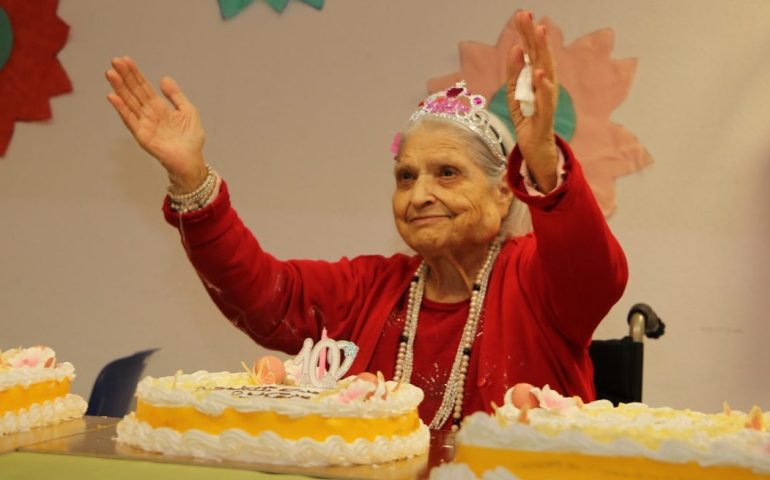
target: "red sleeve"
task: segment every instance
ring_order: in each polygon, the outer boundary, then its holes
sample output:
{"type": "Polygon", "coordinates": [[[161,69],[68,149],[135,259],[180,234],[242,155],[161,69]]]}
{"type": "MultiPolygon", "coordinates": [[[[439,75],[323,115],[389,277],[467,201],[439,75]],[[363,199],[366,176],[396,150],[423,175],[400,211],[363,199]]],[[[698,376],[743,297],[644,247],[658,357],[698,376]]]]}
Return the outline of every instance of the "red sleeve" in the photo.
{"type": "Polygon", "coordinates": [[[376,270],[369,268],[374,261],[371,257],[333,262],[296,260],[280,261],[264,251],[255,237],[245,226],[231,206],[227,187],[224,181],[215,202],[202,209],[181,215],[171,209],[167,197],[163,208],[166,220],[178,229],[185,250],[208,293],[218,307],[231,322],[265,347],[292,353],[298,352],[305,338],[320,338],[322,328],[326,327],[331,338],[349,338],[352,323],[365,295],[361,292],[367,284],[366,279],[376,274],[376,270]]]}
{"type": "Polygon", "coordinates": [[[545,316],[563,336],[581,347],[587,346],[595,329],[624,291],[628,276],[626,258],[619,244],[611,232],[576,159],[566,142],[557,137],[557,142],[565,157],[566,180],[546,196],[531,196],[526,193],[523,180],[519,172],[522,156],[518,147],[512,152],[508,172],[508,181],[518,199],[528,204],[531,215],[535,240],[524,255],[522,266],[526,278],[531,279],[531,284],[524,287],[528,291],[528,297],[537,302],[540,311],[547,312],[545,316]]]}

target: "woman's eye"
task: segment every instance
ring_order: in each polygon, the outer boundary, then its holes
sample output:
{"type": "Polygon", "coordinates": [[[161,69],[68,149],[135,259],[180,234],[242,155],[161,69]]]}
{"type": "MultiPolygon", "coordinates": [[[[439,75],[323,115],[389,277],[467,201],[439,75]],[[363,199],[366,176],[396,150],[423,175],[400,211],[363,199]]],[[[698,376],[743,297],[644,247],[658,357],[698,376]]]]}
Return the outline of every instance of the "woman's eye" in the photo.
{"type": "Polygon", "coordinates": [[[441,177],[446,178],[452,177],[456,176],[458,172],[455,168],[449,167],[442,167],[439,172],[441,177]]]}
{"type": "Polygon", "coordinates": [[[414,176],[412,172],[408,171],[398,171],[396,175],[397,180],[401,182],[406,181],[408,181],[414,179],[414,176]]]}

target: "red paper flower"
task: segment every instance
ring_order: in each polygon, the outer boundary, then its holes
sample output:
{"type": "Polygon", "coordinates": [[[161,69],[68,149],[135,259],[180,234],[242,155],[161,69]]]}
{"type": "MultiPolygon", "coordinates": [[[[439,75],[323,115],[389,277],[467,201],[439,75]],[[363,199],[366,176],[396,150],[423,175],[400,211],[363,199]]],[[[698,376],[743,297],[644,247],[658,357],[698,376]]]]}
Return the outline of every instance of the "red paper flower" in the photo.
{"type": "Polygon", "coordinates": [[[0,0],[0,156],[4,155],[10,142],[16,121],[37,121],[51,119],[50,97],[72,90],[71,82],[56,56],[66,42],[69,26],[57,16],[58,0],[0,0]]]}

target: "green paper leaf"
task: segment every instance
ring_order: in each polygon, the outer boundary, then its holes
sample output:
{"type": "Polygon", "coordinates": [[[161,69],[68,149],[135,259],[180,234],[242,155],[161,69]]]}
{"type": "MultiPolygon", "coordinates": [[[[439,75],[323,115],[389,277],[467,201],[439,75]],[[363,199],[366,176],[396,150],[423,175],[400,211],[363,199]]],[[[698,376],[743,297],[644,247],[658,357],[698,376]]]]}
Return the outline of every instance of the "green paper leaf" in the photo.
{"type": "MultiPolygon", "coordinates": [[[[247,6],[251,4],[255,0],[218,0],[222,17],[226,20],[237,15],[247,6]]],[[[276,12],[281,13],[285,10],[290,0],[265,0],[268,5],[273,8],[276,12]]],[[[301,0],[302,2],[319,10],[323,8],[325,0],[301,0]]]]}
{"type": "MultiPolygon", "coordinates": [[[[554,127],[555,133],[568,142],[574,137],[576,125],[576,114],[574,105],[568,92],[560,85],[559,88],[559,95],[556,112],[554,120],[554,127]]],[[[515,132],[508,108],[506,94],[506,87],[504,84],[494,96],[488,107],[490,111],[498,116],[508,127],[515,141],[515,132]]]]}
{"type": "Polygon", "coordinates": [[[288,4],[289,0],[266,0],[269,5],[278,13],[282,13],[288,4]]]}
{"type": "Polygon", "coordinates": [[[0,6],[0,71],[2,69],[10,57],[13,49],[13,32],[9,18],[5,10],[0,6]]]}
{"type": "Polygon", "coordinates": [[[219,2],[220,9],[223,19],[228,19],[238,14],[247,6],[253,2],[253,0],[218,0],[219,2]]]}
{"type": "Polygon", "coordinates": [[[319,10],[323,8],[324,4],[324,0],[301,0],[305,3],[319,10]]]}
{"type": "Polygon", "coordinates": [[[559,95],[555,117],[554,128],[555,132],[567,142],[571,141],[575,133],[577,117],[574,105],[568,92],[561,86],[559,86],[559,95]]]}

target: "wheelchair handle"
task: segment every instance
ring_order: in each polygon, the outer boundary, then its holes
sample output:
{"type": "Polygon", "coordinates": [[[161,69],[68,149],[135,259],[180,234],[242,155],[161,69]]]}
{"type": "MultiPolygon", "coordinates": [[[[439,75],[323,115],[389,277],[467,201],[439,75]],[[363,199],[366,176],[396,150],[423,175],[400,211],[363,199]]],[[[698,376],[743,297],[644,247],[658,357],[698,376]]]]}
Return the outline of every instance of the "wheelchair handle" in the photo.
{"type": "Polygon", "coordinates": [[[657,339],[665,333],[665,324],[652,309],[649,305],[642,303],[634,305],[629,312],[627,320],[629,324],[633,341],[638,342],[642,342],[644,336],[650,338],[657,339]]]}

